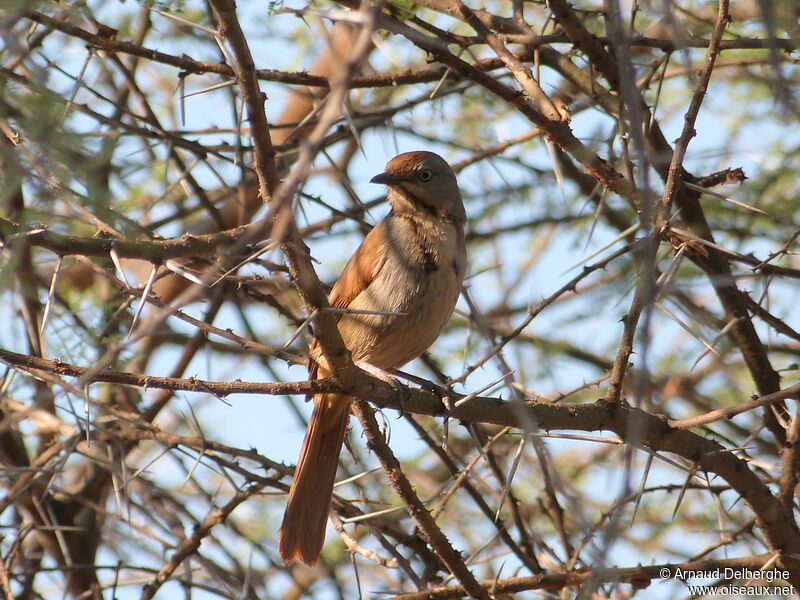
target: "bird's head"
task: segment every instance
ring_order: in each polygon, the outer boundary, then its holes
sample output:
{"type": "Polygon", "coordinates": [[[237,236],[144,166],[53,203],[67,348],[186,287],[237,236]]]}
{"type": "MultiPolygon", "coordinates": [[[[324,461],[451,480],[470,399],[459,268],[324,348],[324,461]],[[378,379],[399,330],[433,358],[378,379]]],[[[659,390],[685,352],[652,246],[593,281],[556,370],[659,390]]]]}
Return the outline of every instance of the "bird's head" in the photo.
{"type": "Polygon", "coordinates": [[[395,211],[404,212],[411,210],[422,210],[438,216],[463,221],[466,217],[460,192],[454,172],[445,160],[435,153],[424,151],[416,151],[400,154],[388,162],[384,171],[371,179],[371,183],[386,184],[389,189],[388,198],[395,211]]]}

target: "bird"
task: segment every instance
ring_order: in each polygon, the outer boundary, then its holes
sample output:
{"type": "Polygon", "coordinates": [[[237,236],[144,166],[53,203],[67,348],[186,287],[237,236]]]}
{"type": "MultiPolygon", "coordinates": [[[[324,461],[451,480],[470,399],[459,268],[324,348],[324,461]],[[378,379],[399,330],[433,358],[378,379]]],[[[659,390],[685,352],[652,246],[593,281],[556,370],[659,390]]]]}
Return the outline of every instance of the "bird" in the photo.
{"type": "MultiPolygon", "coordinates": [[[[437,338],[451,317],[462,287],[467,262],[464,232],[466,213],[454,171],[441,156],[425,150],[401,153],[389,161],[383,172],[373,177],[369,182],[386,186],[390,212],[366,236],[347,264],[329,293],[328,302],[333,308],[353,310],[338,312],[338,330],[355,363],[385,372],[397,369],[422,354],[437,338]]],[[[313,396],[314,405],[297,462],[279,534],[279,552],[282,562],[288,565],[299,559],[310,567],[317,563],[323,545],[339,456],[348,422],[352,396],[326,393],[313,396]]],[[[332,374],[314,338],[309,349],[309,380],[320,379],[332,374]]]]}

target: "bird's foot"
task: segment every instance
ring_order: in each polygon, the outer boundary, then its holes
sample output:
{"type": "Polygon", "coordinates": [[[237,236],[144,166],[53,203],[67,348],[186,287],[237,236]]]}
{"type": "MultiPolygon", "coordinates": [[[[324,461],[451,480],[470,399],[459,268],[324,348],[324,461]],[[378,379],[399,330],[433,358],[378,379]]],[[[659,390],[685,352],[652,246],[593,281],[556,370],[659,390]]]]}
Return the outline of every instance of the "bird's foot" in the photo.
{"type": "Polygon", "coordinates": [[[405,415],[405,403],[409,394],[408,388],[400,383],[395,377],[388,372],[364,361],[355,361],[356,366],[378,379],[391,386],[394,390],[398,392],[398,396],[400,404],[400,412],[399,419],[405,415]]]}

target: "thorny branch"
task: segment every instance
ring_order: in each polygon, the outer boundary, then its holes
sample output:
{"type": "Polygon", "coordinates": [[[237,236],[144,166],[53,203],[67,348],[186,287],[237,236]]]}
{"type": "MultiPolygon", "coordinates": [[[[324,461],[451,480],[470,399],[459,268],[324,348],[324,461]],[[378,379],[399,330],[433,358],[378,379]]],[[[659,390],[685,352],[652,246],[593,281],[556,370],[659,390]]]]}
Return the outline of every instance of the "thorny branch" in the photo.
{"type": "Polygon", "coordinates": [[[230,598],[384,595],[400,599],[510,596],[528,590],[634,597],[649,586],[685,594],[676,570],[751,569],[724,582],[800,585],[800,533],[797,526],[799,324],[794,290],[798,274],[797,142],[784,132],[796,119],[800,38],[792,10],[751,0],[636,4],[624,15],[620,3],[474,3],[444,0],[381,4],[348,0],[256,13],[246,3],[218,0],[178,13],[123,4],[116,15],[92,0],[79,6],[11,4],[0,9],[0,347],[0,470],[3,490],[0,586],[9,598],[39,598],[58,588],[77,598],[117,597],[125,586],[147,599],[208,591],[230,598]],[[438,343],[393,386],[355,367],[341,341],[325,292],[357,242],[384,209],[376,191],[361,187],[395,151],[431,148],[456,167],[468,211],[470,271],[462,304],[438,343]],[[278,566],[275,535],[306,411],[298,397],[332,389],[360,398],[332,509],[346,549],[331,535],[320,568],[278,566]],[[311,328],[334,369],[329,379],[305,382],[306,344],[311,328]],[[374,408],[405,412],[414,435],[388,420],[380,427],[374,408]]]}

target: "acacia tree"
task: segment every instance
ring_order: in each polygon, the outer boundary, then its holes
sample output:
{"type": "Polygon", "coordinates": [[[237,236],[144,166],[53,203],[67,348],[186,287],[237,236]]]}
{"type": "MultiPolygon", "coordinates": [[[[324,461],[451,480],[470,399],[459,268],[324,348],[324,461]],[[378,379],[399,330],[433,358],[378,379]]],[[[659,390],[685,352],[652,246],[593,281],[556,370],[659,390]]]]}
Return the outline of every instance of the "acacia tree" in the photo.
{"type": "Polygon", "coordinates": [[[697,583],[773,586],[765,593],[745,589],[723,595],[786,595],[800,583],[800,540],[796,507],[800,333],[796,299],[798,120],[797,9],[779,2],[493,2],[469,6],[460,0],[411,0],[407,2],[243,3],[221,0],[140,5],[112,2],[57,3],[11,0],[0,9],[1,286],[2,524],[0,583],[6,598],[95,597],[355,598],[674,597],[697,583]],[[325,293],[358,241],[385,209],[379,193],[363,186],[397,150],[430,149],[445,155],[458,173],[469,216],[470,273],[455,315],[439,342],[392,385],[353,367],[343,349],[325,293]],[[357,396],[331,513],[331,531],[319,566],[280,565],[276,549],[277,530],[307,409],[304,395],[329,389],[357,396]],[[332,378],[306,383],[301,370],[312,330],[335,369],[332,378]]]}

